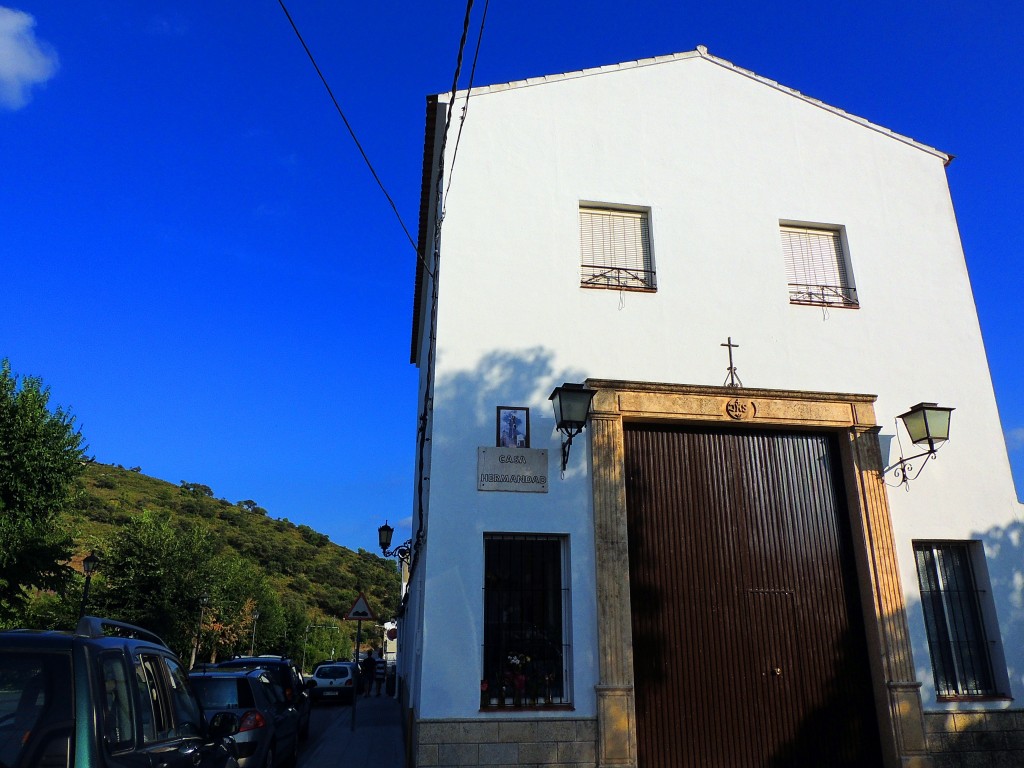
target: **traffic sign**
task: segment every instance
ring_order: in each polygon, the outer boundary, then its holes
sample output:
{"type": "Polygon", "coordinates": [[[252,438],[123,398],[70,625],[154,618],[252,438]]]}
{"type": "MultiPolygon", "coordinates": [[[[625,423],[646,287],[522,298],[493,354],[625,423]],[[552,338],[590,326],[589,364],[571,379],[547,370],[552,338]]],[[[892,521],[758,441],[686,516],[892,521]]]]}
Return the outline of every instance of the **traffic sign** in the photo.
{"type": "Polygon", "coordinates": [[[353,620],[362,621],[367,620],[376,621],[376,618],[369,606],[365,596],[361,592],[345,618],[348,620],[353,620]]]}

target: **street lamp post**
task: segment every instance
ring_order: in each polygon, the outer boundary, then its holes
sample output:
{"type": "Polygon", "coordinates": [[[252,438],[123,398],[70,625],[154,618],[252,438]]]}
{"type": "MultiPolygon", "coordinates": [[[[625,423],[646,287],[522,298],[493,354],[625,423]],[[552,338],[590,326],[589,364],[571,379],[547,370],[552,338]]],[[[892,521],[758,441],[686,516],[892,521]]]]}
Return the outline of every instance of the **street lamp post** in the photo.
{"type": "Polygon", "coordinates": [[[85,615],[88,599],[92,573],[98,565],[99,561],[94,552],[91,552],[83,561],[83,570],[85,574],[85,579],[80,607],[79,618],[81,618],[85,615]]]}
{"type": "Polygon", "coordinates": [[[199,655],[201,632],[204,608],[209,602],[210,596],[204,592],[199,599],[199,610],[196,635],[192,661],[192,666],[194,666],[197,660],[199,655]]]}
{"type": "Polygon", "coordinates": [[[313,625],[311,624],[306,626],[303,642],[303,651],[301,672],[305,673],[306,667],[306,654],[308,641],[308,637],[310,629],[326,629],[338,632],[339,634],[334,646],[332,648],[331,655],[331,659],[334,659],[337,642],[340,642],[340,627],[337,625],[313,625]]]}
{"type": "Polygon", "coordinates": [[[256,627],[258,619],[260,615],[259,611],[255,610],[253,614],[253,629],[251,645],[250,652],[250,656],[253,656],[254,654],[256,631],[256,627]]]}

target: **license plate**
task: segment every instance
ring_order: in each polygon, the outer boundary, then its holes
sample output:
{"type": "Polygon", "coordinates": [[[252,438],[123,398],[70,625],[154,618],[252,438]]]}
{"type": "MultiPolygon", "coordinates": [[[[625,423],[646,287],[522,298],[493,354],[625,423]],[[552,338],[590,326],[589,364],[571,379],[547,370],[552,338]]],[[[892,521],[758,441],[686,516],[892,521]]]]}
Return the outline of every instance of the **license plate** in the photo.
{"type": "Polygon", "coordinates": [[[336,691],[327,691],[323,694],[326,696],[335,696],[339,693],[336,691]]]}

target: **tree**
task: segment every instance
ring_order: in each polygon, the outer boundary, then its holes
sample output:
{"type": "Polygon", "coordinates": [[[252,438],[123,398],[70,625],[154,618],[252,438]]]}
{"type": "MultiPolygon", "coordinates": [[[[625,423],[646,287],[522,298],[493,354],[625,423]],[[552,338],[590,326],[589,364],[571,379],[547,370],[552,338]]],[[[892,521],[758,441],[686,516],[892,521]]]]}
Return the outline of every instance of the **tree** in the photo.
{"type": "Polygon", "coordinates": [[[30,587],[62,592],[73,578],[73,571],[67,564],[73,552],[73,537],[62,517],[72,498],[76,480],[83,468],[84,451],[81,433],[75,429],[74,417],[59,407],[50,412],[48,407],[50,392],[37,377],[23,377],[19,383],[6,358],[0,364],[0,621],[9,621],[23,609],[30,587]]]}
{"type": "Polygon", "coordinates": [[[200,596],[210,588],[211,577],[209,567],[212,551],[209,533],[198,526],[186,524],[175,526],[167,516],[145,511],[130,517],[123,525],[110,533],[99,550],[100,564],[95,603],[102,606],[108,615],[146,628],[160,636],[174,649],[187,658],[194,641],[200,596]]]}
{"type": "Polygon", "coordinates": [[[180,484],[181,494],[197,498],[212,498],[214,494],[211,488],[207,485],[195,483],[190,483],[183,480],[180,484]]]}
{"type": "Polygon", "coordinates": [[[266,516],[268,514],[266,509],[259,506],[254,500],[249,499],[247,500],[238,501],[237,506],[251,513],[258,514],[266,516]]]}

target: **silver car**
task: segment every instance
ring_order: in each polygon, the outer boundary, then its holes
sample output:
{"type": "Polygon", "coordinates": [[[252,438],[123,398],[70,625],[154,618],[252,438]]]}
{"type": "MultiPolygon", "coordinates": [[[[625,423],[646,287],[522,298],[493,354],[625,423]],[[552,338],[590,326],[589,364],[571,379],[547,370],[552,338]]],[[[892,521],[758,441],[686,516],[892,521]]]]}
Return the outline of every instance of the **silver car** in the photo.
{"type": "Polygon", "coordinates": [[[188,678],[205,712],[234,712],[239,720],[239,731],[234,735],[239,768],[272,768],[295,766],[299,749],[299,714],[295,707],[285,700],[283,691],[264,670],[223,670],[214,668],[207,671],[193,672],[188,678]]]}

